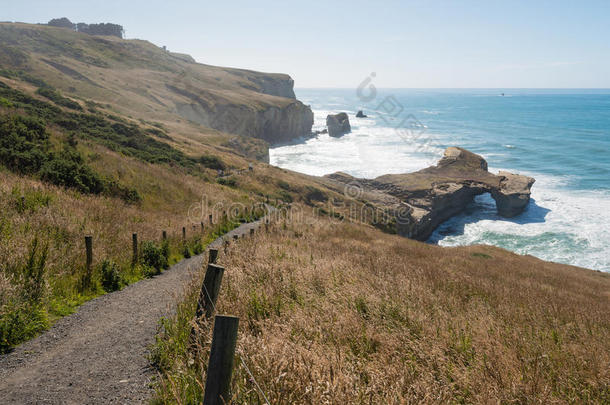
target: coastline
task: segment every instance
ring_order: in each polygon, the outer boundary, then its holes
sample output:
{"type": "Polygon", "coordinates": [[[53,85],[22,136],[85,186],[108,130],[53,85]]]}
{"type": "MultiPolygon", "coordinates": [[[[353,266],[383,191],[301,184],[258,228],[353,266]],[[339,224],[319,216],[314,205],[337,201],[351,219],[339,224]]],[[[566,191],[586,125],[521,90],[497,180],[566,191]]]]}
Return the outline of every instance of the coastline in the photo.
{"type": "MultiPolygon", "coordinates": [[[[505,170],[534,177],[538,180],[532,191],[532,203],[523,214],[510,220],[500,217],[495,213],[493,202],[488,196],[477,197],[462,213],[440,225],[427,241],[444,246],[460,246],[478,244],[488,244],[502,247],[520,254],[533,255],[541,259],[609,272],[610,268],[607,251],[610,244],[610,234],[603,229],[610,227],[604,212],[610,209],[610,190],[603,188],[604,181],[601,173],[606,173],[608,165],[607,158],[600,160],[588,157],[582,146],[571,147],[575,155],[556,156],[555,150],[564,145],[568,148],[576,141],[567,136],[595,138],[600,142],[606,142],[602,130],[588,129],[583,117],[561,131],[553,127],[545,131],[563,135],[562,142],[547,142],[539,135],[544,128],[539,119],[529,122],[522,122],[510,129],[496,128],[492,121],[482,123],[472,111],[475,102],[488,102],[485,96],[467,94],[458,101],[472,103],[471,108],[443,108],[433,105],[437,100],[423,91],[416,92],[426,95],[425,99],[414,98],[416,112],[427,110],[428,114],[419,113],[418,118],[430,127],[424,135],[433,135],[437,144],[436,153],[423,153],[392,134],[391,129],[381,124],[380,114],[366,109],[369,119],[357,121],[352,113],[358,110],[358,104],[350,104],[355,98],[354,90],[345,89],[343,93],[328,89],[321,93],[310,90],[297,89],[297,96],[306,104],[311,104],[314,112],[314,130],[322,127],[326,112],[349,111],[353,132],[339,139],[331,139],[324,134],[290,146],[271,146],[270,151],[270,164],[307,174],[319,176],[341,171],[357,177],[371,178],[388,173],[408,173],[427,167],[438,159],[443,146],[462,146],[485,157],[494,173],[505,170]],[[544,149],[532,149],[537,145],[528,134],[537,134],[544,149]],[[583,164],[583,172],[574,172],[574,164],[583,164]],[[347,99],[342,103],[337,101],[343,94],[347,99]],[[428,108],[423,108],[423,101],[431,102],[428,108]],[[560,164],[567,160],[572,166],[560,164]],[[591,184],[595,180],[601,189],[591,184]],[[329,100],[328,105],[323,104],[325,98],[329,100]]],[[[559,98],[558,102],[571,103],[582,102],[579,90],[561,91],[534,90],[532,95],[513,94],[511,105],[525,103],[527,108],[546,102],[555,101],[539,94],[554,93],[577,94],[559,98]]],[[[610,93],[602,89],[583,92],[603,95],[610,93]]],[[[500,108],[495,114],[504,114],[500,108]]],[[[450,101],[457,104],[453,95],[450,101]]],[[[597,102],[598,96],[590,102],[597,102]]]]}

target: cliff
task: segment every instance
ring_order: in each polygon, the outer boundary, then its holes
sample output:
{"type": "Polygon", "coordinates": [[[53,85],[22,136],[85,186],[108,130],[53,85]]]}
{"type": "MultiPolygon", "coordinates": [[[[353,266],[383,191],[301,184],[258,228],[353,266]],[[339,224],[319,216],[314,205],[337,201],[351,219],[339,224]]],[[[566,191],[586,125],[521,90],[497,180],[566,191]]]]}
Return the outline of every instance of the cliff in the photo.
{"type": "Polygon", "coordinates": [[[119,38],[92,36],[64,28],[16,23],[0,23],[0,69],[38,78],[72,97],[93,101],[128,116],[147,121],[163,122],[175,134],[197,139],[208,133],[216,139],[220,130],[229,134],[260,138],[270,143],[283,142],[310,134],[314,116],[310,108],[294,98],[294,81],[288,75],[214,66],[198,63],[188,55],[169,52],[149,42],[141,40],[124,40],[119,38]],[[181,122],[181,118],[188,120],[189,129],[181,122]]]}
{"type": "Polygon", "coordinates": [[[496,202],[498,214],[505,217],[513,217],[523,212],[529,202],[531,187],[535,180],[531,177],[504,172],[495,175],[488,172],[487,162],[480,156],[461,148],[451,147],[446,150],[444,155],[437,165],[412,173],[383,175],[374,179],[358,179],[343,173],[336,173],[325,176],[343,187],[359,187],[358,192],[362,198],[389,210],[395,215],[396,230],[400,235],[419,240],[426,240],[439,224],[464,210],[476,195],[489,192],[496,202]]]}

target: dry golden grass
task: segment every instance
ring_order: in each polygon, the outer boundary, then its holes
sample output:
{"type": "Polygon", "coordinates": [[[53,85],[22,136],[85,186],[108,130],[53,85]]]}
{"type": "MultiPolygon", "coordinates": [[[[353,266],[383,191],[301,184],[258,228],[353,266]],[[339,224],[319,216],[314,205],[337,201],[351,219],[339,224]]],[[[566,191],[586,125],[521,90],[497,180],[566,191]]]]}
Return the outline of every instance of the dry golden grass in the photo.
{"type": "MultiPolygon", "coordinates": [[[[238,349],[272,404],[307,404],[498,403],[608,403],[610,399],[610,278],[608,274],[546,262],[487,246],[443,248],[384,234],[367,226],[319,219],[314,225],[276,223],[271,234],[260,231],[254,239],[241,240],[219,259],[226,268],[218,304],[218,313],[240,316],[238,349]]],[[[191,403],[201,399],[211,335],[211,325],[204,326],[195,355],[179,345],[190,325],[199,279],[172,322],[165,323],[168,331],[157,347],[156,358],[163,370],[158,402],[191,403]]],[[[242,366],[238,364],[234,372],[233,389],[234,403],[263,403],[242,366]]]]}

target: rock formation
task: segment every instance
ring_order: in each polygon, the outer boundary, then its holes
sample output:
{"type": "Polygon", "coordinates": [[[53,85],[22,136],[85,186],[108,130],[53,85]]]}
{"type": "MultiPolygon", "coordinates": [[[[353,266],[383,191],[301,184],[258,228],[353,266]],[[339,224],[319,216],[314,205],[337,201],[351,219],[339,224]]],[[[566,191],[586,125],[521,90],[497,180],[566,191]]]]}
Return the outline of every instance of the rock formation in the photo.
{"type": "Polygon", "coordinates": [[[263,74],[257,76],[253,76],[250,80],[256,83],[259,87],[259,91],[265,94],[294,99],[296,98],[293,88],[294,86],[294,80],[289,75],[283,74],[277,74],[266,76],[263,74]]]}
{"type": "Polygon", "coordinates": [[[359,110],[356,115],[357,118],[365,118],[368,116],[364,114],[362,110],[359,110]]]}
{"type": "Polygon", "coordinates": [[[498,214],[505,217],[513,217],[523,212],[529,202],[531,188],[535,180],[530,177],[505,172],[501,172],[497,175],[488,172],[487,163],[481,156],[457,147],[450,147],[445,152],[443,157],[436,165],[413,173],[384,175],[373,179],[356,179],[344,173],[336,173],[326,176],[335,182],[339,187],[357,184],[361,189],[362,197],[377,206],[393,212],[396,220],[396,230],[400,235],[419,240],[426,240],[438,225],[464,210],[476,195],[489,192],[496,202],[498,214]]]}
{"type": "Polygon", "coordinates": [[[200,103],[176,103],[177,112],[184,117],[199,124],[222,131],[227,133],[253,137],[262,139],[272,144],[286,142],[301,136],[310,136],[313,123],[313,113],[310,108],[293,99],[289,104],[267,105],[263,110],[242,105],[236,105],[229,102],[212,105],[200,103]]]}
{"type": "Polygon", "coordinates": [[[339,137],[347,133],[351,132],[351,128],[348,116],[346,112],[342,112],[335,115],[331,114],[327,116],[326,122],[328,130],[329,135],[333,137],[339,137]]]}

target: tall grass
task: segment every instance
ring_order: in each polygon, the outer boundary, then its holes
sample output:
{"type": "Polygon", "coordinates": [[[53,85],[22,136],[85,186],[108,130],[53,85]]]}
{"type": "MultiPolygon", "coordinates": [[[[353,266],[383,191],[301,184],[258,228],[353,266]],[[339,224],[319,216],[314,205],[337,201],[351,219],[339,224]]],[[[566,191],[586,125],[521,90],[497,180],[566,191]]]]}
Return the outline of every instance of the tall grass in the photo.
{"type": "MultiPolygon", "coordinates": [[[[240,316],[238,355],[232,386],[233,403],[264,403],[240,361],[245,361],[272,404],[366,403],[371,404],[444,403],[607,403],[610,399],[610,307],[608,296],[610,277],[606,274],[542,261],[486,246],[445,249],[385,234],[366,226],[347,223],[333,224],[320,218],[314,225],[277,223],[269,234],[260,231],[254,239],[239,240],[219,261],[226,269],[217,307],[219,313],[240,316]]],[[[211,324],[203,325],[196,342],[188,342],[200,278],[179,305],[177,316],[165,322],[154,353],[160,372],[156,401],[160,403],[196,403],[201,400],[211,339],[211,324]]]]}
{"type": "MultiPolygon", "coordinates": [[[[38,334],[60,317],[72,313],[78,305],[100,294],[114,291],[143,278],[156,275],[184,256],[202,253],[206,244],[221,234],[237,226],[241,220],[251,220],[243,215],[212,225],[207,222],[203,233],[199,224],[193,229],[187,215],[189,206],[201,198],[201,191],[209,192],[209,204],[218,204],[226,198],[235,198],[212,184],[203,184],[196,178],[150,166],[145,174],[139,175],[141,182],[155,178],[157,193],[151,193],[145,188],[143,203],[137,207],[115,198],[87,195],[53,186],[0,170],[0,289],[0,352],[6,351],[15,345],[38,334]],[[93,235],[93,274],[90,282],[86,282],[84,236],[93,235]],[[139,263],[132,264],[131,234],[137,231],[140,242],[139,263]],[[182,240],[181,227],[187,225],[187,240],[182,240]],[[166,190],[172,190],[172,200],[165,201],[166,190]],[[167,230],[168,239],[161,242],[162,230],[167,230]]],[[[123,168],[129,168],[130,161],[123,160],[123,168]]]]}

